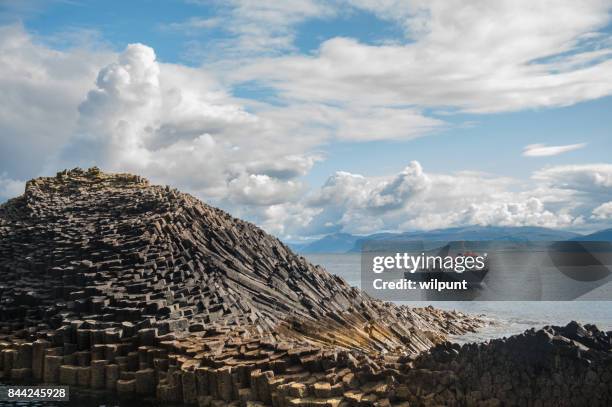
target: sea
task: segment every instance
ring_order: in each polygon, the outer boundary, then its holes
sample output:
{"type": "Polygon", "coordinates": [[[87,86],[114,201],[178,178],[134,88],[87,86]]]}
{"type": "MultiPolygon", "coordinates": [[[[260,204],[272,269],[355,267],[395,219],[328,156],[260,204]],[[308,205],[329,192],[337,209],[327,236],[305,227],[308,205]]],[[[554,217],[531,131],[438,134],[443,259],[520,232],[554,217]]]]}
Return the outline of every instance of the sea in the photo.
{"type": "MultiPolygon", "coordinates": [[[[501,338],[521,333],[530,328],[539,328],[549,325],[565,325],[569,322],[574,320],[584,324],[595,324],[599,329],[607,331],[612,330],[612,301],[436,301],[424,302],[418,301],[406,302],[399,301],[395,303],[413,306],[426,306],[431,305],[438,308],[449,310],[454,310],[475,315],[481,315],[488,324],[477,332],[449,338],[457,343],[482,342],[496,338],[501,338]]],[[[331,273],[340,276],[352,286],[360,287],[361,261],[361,253],[349,253],[347,254],[309,254],[303,255],[311,262],[322,266],[331,273]]]]}

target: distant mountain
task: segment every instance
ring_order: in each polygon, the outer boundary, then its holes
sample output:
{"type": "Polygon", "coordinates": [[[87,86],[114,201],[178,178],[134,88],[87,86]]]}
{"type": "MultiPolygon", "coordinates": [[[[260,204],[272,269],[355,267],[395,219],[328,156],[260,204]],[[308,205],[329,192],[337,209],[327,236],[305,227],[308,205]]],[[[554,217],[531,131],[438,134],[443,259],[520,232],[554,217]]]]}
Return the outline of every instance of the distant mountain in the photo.
{"type": "Polygon", "coordinates": [[[591,234],[576,237],[571,239],[571,240],[580,241],[612,241],[612,228],[608,229],[607,229],[595,232],[591,234]]]}
{"type": "Polygon", "coordinates": [[[508,227],[486,226],[467,226],[426,231],[397,233],[380,233],[364,236],[359,236],[343,233],[338,233],[326,236],[301,248],[295,246],[296,250],[302,253],[334,253],[359,252],[364,242],[374,240],[449,241],[472,240],[472,241],[493,240],[516,241],[561,241],[582,237],[578,234],[570,232],[539,227],[508,227]]]}
{"type": "Polygon", "coordinates": [[[466,226],[418,232],[410,232],[394,234],[381,234],[368,236],[358,240],[351,251],[356,252],[360,251],[364,241],[371,240],[400,240],[417,241],[421,240],[426,241],[486,241],[490,240],[505,241],[563,241],[582,236],[577,233],[540,227],[514,227],[492,226],[466,226]]]}
{"type": "Polygon", "coordinates": [[[296,245],[292,247],[301,253],[307,254],[316,253],[346,253],[354,247],[356,241],[361,238],[361,236],[357,236],[346,233],[335,233],[324,237],[309,244],[303,245],[296,245]]]}

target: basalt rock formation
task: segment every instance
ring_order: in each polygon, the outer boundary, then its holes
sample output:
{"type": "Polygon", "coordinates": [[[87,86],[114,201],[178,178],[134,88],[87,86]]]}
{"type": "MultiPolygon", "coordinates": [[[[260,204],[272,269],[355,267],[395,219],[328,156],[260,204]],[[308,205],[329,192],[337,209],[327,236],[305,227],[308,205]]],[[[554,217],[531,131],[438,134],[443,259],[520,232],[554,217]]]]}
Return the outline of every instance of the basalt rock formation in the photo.
{"type": "MultiPolygon", "coordinates": [[[[412,356],[443,341],[447,334],[458,334],[473,330],[481,321],[456,313],[424,308],[400,307],[374,300],[288,249],[283,243],[254,226],[168,187],[150,185],[144,178],[127,174],[105,174],[94,168],[85,171],[77,169],[29,181],[24,194],[0,206],[0,370],[3,379],[40,381],[116,391],[123,395],[156,395],[160,400],[227,404],[232,400],[284,403],[305,396],[312,373],[368,366],[372,375],[383,369],[381,362],[372,362],[370,355],[412,356]],[[288,385],[286,392],[272,390],[282,385],[288,385]],[[282,372],[288,379],[275,380],[282,372]]],[[[325,385],[312,395],[336,396],[346,388],[341,386],[328,393],[325,385]]]]}
{"type": "Polygon", "coordinates": [[[534,406],[608,406],[612,404],[612,332],[604,332],[589,324],[583,326],[576,322],[570,322],[566,327],[548,326],[538,330],[532,329],[509,338],[496,339],[484,344],[469,344],[463,345],[444,343],[419,356],[411,365],[407,373],[412,378],[396,388],[416,405],[421,404],[425,398],[435,405],[534,406]],[[419,388],[424,397],[415,397],[419,388]]]}
{"type": "Polygon", "coordinates": [[[151,397],[163,402],[195,404],[202,406],[309,406],[548,406],[607,406],[612,404],[612,334],[578,323],[529,331],[514,337],[461,346],[443,341],[447,334],[461,334],[480,325],[479,319],[433,309],[399,307],[372,299],[294,253],[276,239],[255,227],[172,189],[153,185],[138,176],[77,170],[29,181],[24,194],[0,206],[0,380],[15,382],[58,383],[124,397],[151,397]]]}

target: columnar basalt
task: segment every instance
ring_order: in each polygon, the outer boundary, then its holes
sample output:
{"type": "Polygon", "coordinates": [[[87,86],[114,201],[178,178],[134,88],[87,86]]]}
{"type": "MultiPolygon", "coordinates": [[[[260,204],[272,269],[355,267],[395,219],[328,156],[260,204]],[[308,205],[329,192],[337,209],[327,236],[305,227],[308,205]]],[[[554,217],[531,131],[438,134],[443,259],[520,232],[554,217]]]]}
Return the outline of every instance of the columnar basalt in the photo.
{"type": "Polygon", "coordinates": [[[405,390],[412,395],[420,387],[430,392],[428,396],[436,404],[478,405],[491,406],[503,405],[514,406],[607,406],[612,405],[612,332],[602,332],[592,325],[570,322],[566,327],[548,326],[538,330],[532,329],[509,338],[496,339],[484,344],[469,344],[461,346],[456,344],[444,343],[419,356],[412,364],[408,374],[414,378],[407,381],[405,390]]]}
{"type": "Polygon", "coordinates": [[[55,177],[34,179],[27,184],[25,194],[0,206],[0,377],[3,381],[53,383],[110,392],[122,397],[152,397],[160,401],[215,406],[429,406],[434,405],[485,406],[508,405],[609,405],[612,401],[611,334],[574,323],[563,328],[554,327],[484,344],[459,346],[444,342],[447,335],[472,331],[482,323],[478,318],[427,308],[400,307],[372,299],[299,256],[262,230],[168,187],[153,186],[140,177],[126,174],[105,174],[95,169],[64,171],[55,177]]]}
{"type": "Polygon", "coordinates": [[[290,251],[283,243],[254,226],[168,187],[150,185],[146,179],[128,174],[105,174],[94,168],[85,171],[76,169],[29,181],[24,194],[0,206],[0,318],[2,375],[5,379],[50,382],[117,391],[120,395],[156,394],[159,399],[192,402],[203,394],[213,400],[238,400],[245,397],[266,402],[271,400],[270,391],[257,390],[257,383],[266,383],[275,372],[321,371],[356,353],[416,354],[442,341],[446,335],[472,331],[480,322],[459,313],[438,311],[431,308],[413,309],[376,301],[290,251]],[[208,390],[189,388],[205,370],[208,390]],[[256,393],[248,397],[243,394],[249,387],[256,393]]]}

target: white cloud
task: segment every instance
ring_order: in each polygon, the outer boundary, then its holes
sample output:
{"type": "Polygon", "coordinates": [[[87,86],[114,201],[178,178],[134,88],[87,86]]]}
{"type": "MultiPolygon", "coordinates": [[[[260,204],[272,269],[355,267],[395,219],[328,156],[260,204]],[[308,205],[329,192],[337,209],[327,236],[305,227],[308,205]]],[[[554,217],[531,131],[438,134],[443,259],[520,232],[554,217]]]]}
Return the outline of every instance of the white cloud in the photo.
{"type": "Polygon", "coordinates": [[[286,136],[291,129],[277,126],[275,122],[248,112],[234,102],[212,78],[202,71],[170,64],[159,64],[151,47],[133,43],[111,63],[100,70],[95,87],[88,92],[86,100],[79,106],[78,128],[61,153],[49,167],[98,164],[103,169],[135,172],[151,177],[158,182],[175,184],[218,202],[229,199],[233,204],[271,204],[295,195],[301,185],[292,179],[308,171],[316,158],[306,153],[311,142],[307,136],[289,141],[286,136]]]}
{"type": "Polygon", "coordinates": [[[287,239],[299,239],[303,237],[303,233],[308,229],[314,218],[321,211],[314,208],[306,208],[302,205],[298,203],[282,203],[284,204],[271,205],[264,208],[263,213],[258,213],[253,216],[263,228],[271,233],[281,236],[287,239]],[[294,235],[291,233],[298,233],[294,235]]]}
{"type": "MultiPolygon", "coordinates": [[[[308,19],[329,17],[335,14],[337,10],[334,4],[323,0],[288,0],[273,2],[246,0],[232,0],[228,1],[217,1],[217,26],[226,32],[226,36],[218,40],[210,40],[206,42],[191,42],[189,53],[199,55],[205,60],[230,58],[235,63],[237,58],[266,54],[274,55],[280,52],[294,49],[295,31],[295,26],[308,19]]],[[[211,1],[193,1],[209,8],[211,1]]],[[[190,25],[189,21],[174,23],[178,25],[190,25]]]]}
{"type": "Polygon", "coordinates": [[[355,107],[349,105],[342,109],[335,109],[329,122],[335,125],[334,135],[340,139],[362,141],[400,139],[409,139],[425,135],[435,130],[445,127],[444,121],[424,116],[416,109],[411,108],[355,107]]]}
{"type": "Polygon", "coordinates": [[[54,153],[61,148],[75,128],[78,117],[77,107],[95,78],[98,68],[110,60],[110,54],[102,51],[93,51],[81,48],[74,48],[64,51],[57,51],[35,42],[20,25],[0,26],[0,87],[1,91],[0,104],[0,171],[8,171],[11,177],[24,179],[40,172],[47,156],[54,153]]]}
{"type": "Polygon", "coordinates": [[[190,58],[198,55],[228,83],[234,85],[255,83],[267,90],[287,108],[278,108],[275,116],[296,117],[295,113],[313,112],[310,121],[321,125],[317,130],[341,139],[361,141],[392,139],[412,139],[449,126],[439,117],[433,117],[425,108],[478,113],[513,111],[529,108],[564,106],[612,94],[612,78],[607,74],[612,68],[612,49],[608,34],[597,32],[610,22],[610,3],[604,0],[586,0],[578,8],[570,0],[533,2],[512,0],[467,2],[440,0],[337,0],[333,1],[299,0],[276,2],[234,0],[219,4],[217,19],[221,20],[228,36],[202,43],[190,41],[190,58]],[[315,54],[300,54],[294,45],[298,25],[306,21],[350,17],[355,10],[364,11],[403,29],[406,37],[390,38],[384,45],[363,43],[351,38],[336,37],[324,40],[315,54]]]}
{"type": "Polygon", "coordinates": [[[382,230],[401,230],[430,229],[472,224],[517,226],[534,225],[549,227],[563,227],[574,226],[582,221],[580,217],[573,215],[564,209],[556,210],[552,209],[559,196],[551,197],[535,187],[520,192],[511,192],[512,188],[520,184],[516,180],[479,173],[463,172],[452,174],[427,174],[418,162],[412,162],[399,174],[387,177],[365,177],[361,175],[339,172],[332,176],[320,190],[314,192],[305,205],[308,209],[319,209],[309,225],[311,234],[327,233],[339,230],[356,233],[371,233],[382,230]]]}
{"type": "Polygon", "coordinates": [[[464,215],[463,224],[490,225],[515,226],[538,226],[556,228],[569,227],[580,225],[583,221],[582,217],[573,215],[564,211],[556,212],[546,209],[544,203],[538,198],[532,196],[523,201],[513,202],[489,202],[481,204],[472,204],[464,215]]]}
{"type": "Polygon", "coordinates": [[[612,220],[612,201],[610,201],[602,204],[597,207],[592,211],[592,215],[594,219],[601,220],[612,220]]]}
{"type": "Polygon", "coordinates": [[[460,172],[449,174],[427,173],[418,162],[412,162],[398,174],[380,177],[371,177],[345,172],[338,172],[330,177],[321,188],[310,192],[309,196],[299,204],[279,205],[275,206],[275,214],[284,214],[287,219],[296,213],[308,213],[300,222],[284,224],[283,234],[300,236],[317,235],[341,231],[352,233],[372,233],[384,230],[393,231],[423,230],[470,225],[533,226],[556,228],[567,228],[596,229],[598,220],[606,219],[611,207],[608,203],[597,208],[601,199],[609,201],[612,188],[608,187],[604,193],[579,183],[589,178],[593,184],[604,187],[605,183],[600,183],[602,167],[597,166],[569,169],[570,174],[581,173],[582,181],[576,180],[577,184],[559,184],[555,174],[566,173],[568,168],[563,166],[546,169],[546,177],[541,170],[534,175],[534,182],[527,184],[519,180],[475,172],[460,172]]]}
{"type": "Polygon", "coordinates": [[[591,195],[599,195],[608,196],[612,195],[612,164],[600,164],[569,165],[547,168],[536,172],[533,177],[539,181],[543,181],[556,188],[570,190],[591,195]]]}
{"type": "Polygon", "coordinates": [[[8,178],[6,174],[0,174],[0,202],[20,195],[24,192],[25,182],[8,178]]]}
{"type": "Polygon", "coordinates": [[[108,171],[131,171],[151,178],[154,182],[171,184],[194,193],[210,202],[223,205],[228,209],[238,209],[256,218],[264,212],[263,206],[295,200],[304,187],[297,178],[307,173],[322,154],[309,152],[321,142],[321,134],[309,134],[303,120],[297,123],[290,118],[275,117],[273,109],[260,114],[249,112],[220,85],[216,79],[204,70],[177,65],[159,63],[152,48],[139,44],[131,44],[120,55],[75,48],[60,53],[38,44],[18,26],[2,28],[4,35],[0,37],[0,82],[4,96],[0,101],[0,136],[2,163],[0,171],[7,171],[0,179],[0,200],[22,192],[22,183],[14,178],[28,178],[41,174],[52,174],[60,168],[97,165],[108,171]]]}
{"type": "Polygon", "coordinates": [[[194,34],[199,33],[200,30],[206,30],[214,28],[220,26],[222,23],[222,19],[218,18],[208,18],[192,17],[188,19],[180,22],[175,22],[171,23],[161,24],[160,27],[163,30],[180,31],[186,34],[194,34]]]}
{"type": "Polygon", "coordinates": [[[368,206],[374,209],[386,211],[396,209],[401,207],[410,199],[414,196],[421,194],[431,187],[432,180],[424,173],[420,163],[414,161],[397,175],[387,181],[383,182],[373,191],[375,193],[369,199],[368,206]]]}
{"type": "Polygon", "coordinates": [[[256,174],[244,175],[233,179],[228,183],[229,193],[227,199],[234,204],[241,204],[265,206],[274,205],[293,200],[302,188],[300,182],[278,180],[267,175],[256,174]]]}
{"type": "MultiPolygon", "coordinates": [[[[19,180],[66,167],[98,165],[106,170],[135,172],[151,178],[154,182],[172,184],[283,236],[306,236],[341,230],[357,233],[391,230],[426,229],[467,224],[534,225],[570,228],[605,213],[598,207],[611,200],[612,164],[600,164],[552,167],[536,172],[527,186],[513,179],[472,172],[429,173],[416,161],[397,173],[377,178],[338,171],[320,188],[309,191],[301,178],[325,155],[324,144],[334,139],[359,141],[414,138],[448,127],[443,120],[428,116],[428,107],[452,107],[472,111],[510,110],[537,105],[547,106],[570,103],[608,92],[608,76],[601,73],[608,62],[593,62],[593,53],[569,61],[565,58],[540,64],[529,63],[532,59],[574,48],[581,32],[596,28],[601,20],[588,14],[598,7],[588,3],[566,30],[532,29],[517,33],[522,39],[497,38],[483,44],[494,48],[492,57],[482,55],[474,44],[461,44],[457,51],[452,40],[466,34],[466,42],[484,28],[470,27],[500,7],[491,3],[484,17],[479,7],[447,6],[458,12],[456,26],[447,28],[448,17],[437,2],[430,11],[408,10],[406,28],[416,42],[401,45],[374,46],[339,38],[325,42],[317,55],[263,59],[227,76],[235,79],[264,78],[280,95],[274,104],[233,97],[215,71],[158,62],[152,48],[135,43],[120,54],[83,49],[54,50],[36,42],[20,27],[3,27],[0,32],[0,147],[0,199],[21,192],[23,185],[19,180]],[[529,36],[535,36],[534,44],[526,43],[529,36]],[[550,73],[557,66],[561,73],[550,73]]],[[[279,26],[262,33],[256,41],[271,35],[281,48],[291,43],[294,22],[329,12],[311,4],[283,23],[279,13],[254,3],[240,13],[254,6],[254,21],[279,21],[279,26]]],[[[247,28],[233,40],[248,42],[247,28]]],[[[558,24],[564,14],[554,11],[551,16],[558,24]]],[[[511,3],[505,15],[519,13],[511,3]]],[[[529,11],[528,28],[535,24],[529,11]]],[[[545,149],[569,146],[538,146],[545,149]]]]}
{"type": "Polygon", "coordinates": [[[532,144],[525,146],[522,155],[530,157],[555,156],[567,152],[572,151],[586,147],[586,143],[579,143],[577,144],[564,145],[552,146],[548,146],[544,144],[532,144]]]}
{"type": "Polygon", "coordinates": [[[367,107],[351,104],[347,104],[340,107],[323,104],[307,104],[297,103],[286,106],[257,106],[255,109],[260,116],[264,116],[277,123],[292,123],[300,128],[311,137],[316,136],[323,140],[336,139],[347,141],[406,140],[417,138],[448,127],[443,121],[425,116],[417,108],[403,107],[381,107],[375,106],[367,107]]]}
{"type": "Polygon", "coordinates": [[[227,73],[228,78],[236,83],[255,80],[272,88],[288,100],[310,103],[349,103],[364,106],[405,106],[450,107],[469,112],[499,112],[541,107],[563,106],[612,94],[612,78],[607,74],[612,68],[608,46],[596,36],[587,36],[609,23],[609,2],[594,0],[582,2],[578,9],[572,1],[539,2],[535,4],[526,1],[466,2],[441,0],[412,2],[412,6],[398,7],[395,1],[359,2],[358,6],[373,10],[381,17],[391,19],[406,26],[414,41],[391,45],[368,45],[349,38],[334,38],[323,42],[317,54],[263,58],[227,73]],[[593,47],[605,47],[596,53],[591,52],[593,47]]]}
{"type": "Polygon", "coordinates": [[[321,156],[314,154],[309,155],[289,155],[281,157],[274,161],[265,160],[248,162],[246,169],[249,173],[260,174],[280,179],[287,179],[296,177],[306,175],[312,167],[316,161],[320,160],[321,156]]]}

